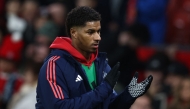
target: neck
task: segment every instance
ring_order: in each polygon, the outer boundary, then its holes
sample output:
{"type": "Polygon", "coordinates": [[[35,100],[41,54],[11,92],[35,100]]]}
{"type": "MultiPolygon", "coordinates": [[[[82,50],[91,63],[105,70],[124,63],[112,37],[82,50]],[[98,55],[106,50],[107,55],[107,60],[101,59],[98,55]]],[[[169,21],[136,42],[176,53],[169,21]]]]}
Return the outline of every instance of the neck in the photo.
{"type": "Polygon", "coordinates": [[[86,59],[87,60],[91,59],[90,58],[90,53],[85,52],[81,52],[79,51],[86,59]]]}
{"type": "Polygon", "coordinates": [[[86,52],[77,47],[75,43],[72,43],[72,46],[84,56],[86,60],[89,60],[90,58],[91,53],[86,52]]]}

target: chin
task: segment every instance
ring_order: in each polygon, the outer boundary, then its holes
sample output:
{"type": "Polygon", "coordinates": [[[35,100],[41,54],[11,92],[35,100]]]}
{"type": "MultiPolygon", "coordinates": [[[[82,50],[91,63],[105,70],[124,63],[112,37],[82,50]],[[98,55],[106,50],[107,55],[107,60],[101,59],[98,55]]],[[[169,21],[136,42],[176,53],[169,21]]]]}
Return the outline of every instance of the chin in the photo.
{"type": "Polygon", "coordinates": [[[97,49],[93,49],[89,51],[92,53],[96,53],[97,49]]]}

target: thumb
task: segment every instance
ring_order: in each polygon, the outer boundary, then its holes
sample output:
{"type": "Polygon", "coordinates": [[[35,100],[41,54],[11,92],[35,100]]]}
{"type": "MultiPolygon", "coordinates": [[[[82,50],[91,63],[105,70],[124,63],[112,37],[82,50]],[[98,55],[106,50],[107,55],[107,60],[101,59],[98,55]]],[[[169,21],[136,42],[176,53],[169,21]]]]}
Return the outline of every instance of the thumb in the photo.
{"type": "Polygon", "coordinates": [[[150,76],[149,74],[148,79],[151,83],[153,79],[153,76],[151,75],[150,76]]]}
{"type": "Polygon", "coordinates": [[[135,78],[139,79],[138,78],[138,72],[135,72],[134,77],[135,78]]]}
{"type": "Polygon", "coordinates": [[[147,78],[147,81],[148,83],[146,87],[146,90],[148,90],[152,82],[153,78],[152,74],[151,76],[150,74],[147,78]]]}

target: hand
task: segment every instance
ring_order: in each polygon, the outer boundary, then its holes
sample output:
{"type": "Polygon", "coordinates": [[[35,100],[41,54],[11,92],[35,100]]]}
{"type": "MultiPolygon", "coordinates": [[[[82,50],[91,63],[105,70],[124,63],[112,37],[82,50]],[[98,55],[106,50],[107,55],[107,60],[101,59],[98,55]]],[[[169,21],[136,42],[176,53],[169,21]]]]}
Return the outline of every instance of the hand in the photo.
{"type": "Polygon", "coordinates": [[[110,71],[107,75],[104,80],[107,82],[108,82],[109,86],[110,85],[113,89],[119,77],[120,73],[118,70],[118,69],[120,65],[119,61],[110,71]]]}
{"type": "Polygon", "coordinates": [[[130,94],[132,97],[136,98],[143,95],[145,92],[146,94],[146,92],[149,88],[153,79],[153,76],[152,75],[148,76],[145,80],[139,83],[137,83],[138,77],[138,72],[136,72],[129,85],[128,86],[128,90],[130,94]]]}

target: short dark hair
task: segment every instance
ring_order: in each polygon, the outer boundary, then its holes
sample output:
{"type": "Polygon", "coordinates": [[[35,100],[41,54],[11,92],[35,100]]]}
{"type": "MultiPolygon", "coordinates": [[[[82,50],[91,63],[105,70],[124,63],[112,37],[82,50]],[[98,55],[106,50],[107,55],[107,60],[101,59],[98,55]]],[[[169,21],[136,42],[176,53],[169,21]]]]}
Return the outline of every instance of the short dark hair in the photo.
{"type": "Polygon", "coordinates": [[[71,37],[70,31],[70,27],[71,28],[74,26],[85,26],[86,22],[95,21],[99,21],[101,20],[101,16],[98,12],[91,8],[89,7],[83,6],[81,7],[77,7],[73,9],[69,12],[67,16],[65,25],[66,27],[66,31],[69,37],[71,37]]]}

